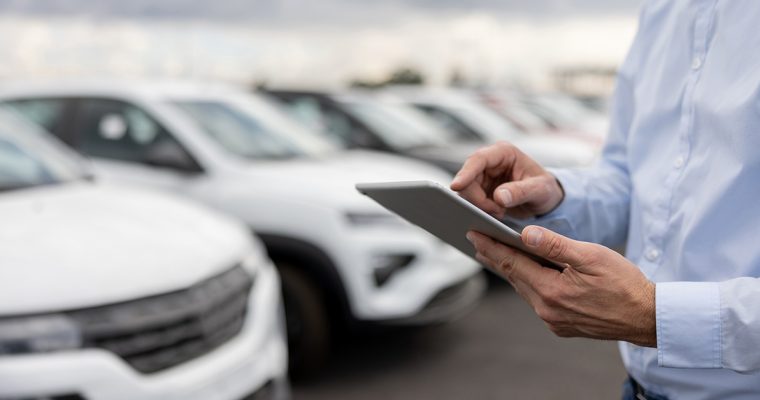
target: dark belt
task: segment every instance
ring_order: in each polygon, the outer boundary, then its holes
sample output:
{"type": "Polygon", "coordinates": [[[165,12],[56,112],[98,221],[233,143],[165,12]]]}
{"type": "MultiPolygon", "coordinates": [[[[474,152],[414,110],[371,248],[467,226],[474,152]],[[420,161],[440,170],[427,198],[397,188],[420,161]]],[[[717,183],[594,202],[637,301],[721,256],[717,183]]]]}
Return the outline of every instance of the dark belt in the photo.
{"type": "Polygon", "coordinates": [[[637,400],[667,400],[667,398],[663,396],[655,394],[649,393],[633,377],[629,376],[628,378],[633,391],[634,398],[637,400]]]}

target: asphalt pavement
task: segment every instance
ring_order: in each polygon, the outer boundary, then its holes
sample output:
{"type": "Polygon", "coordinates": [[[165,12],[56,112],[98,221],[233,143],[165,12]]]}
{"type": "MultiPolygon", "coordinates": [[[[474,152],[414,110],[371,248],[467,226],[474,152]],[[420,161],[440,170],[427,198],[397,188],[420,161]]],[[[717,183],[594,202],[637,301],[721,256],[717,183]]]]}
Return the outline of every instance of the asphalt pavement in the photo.
{"type": "Polygon", "coordinates": [[[445,325],[413,330],[403,330],[361,335],[338,345],[328,366],[318,377],[308,382],[294,383],[293,400],[315,400],[474,399],[618,399],[625,373],[617,351],[616,343],[583,339],[564,339],[553,336],[543,323],[508,285],[492,283],[487,295],[477,309],[464,318],[445,325]]]}

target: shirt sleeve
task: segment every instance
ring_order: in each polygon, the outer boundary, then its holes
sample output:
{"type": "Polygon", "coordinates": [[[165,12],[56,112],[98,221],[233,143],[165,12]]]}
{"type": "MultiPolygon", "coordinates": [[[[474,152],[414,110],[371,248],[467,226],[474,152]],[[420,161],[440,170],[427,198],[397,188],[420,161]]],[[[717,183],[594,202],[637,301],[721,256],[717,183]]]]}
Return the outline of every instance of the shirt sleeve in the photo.
{"type": "Polygon", "coordinates": [[[658,354],[658,364],[663,367],[690,368],[724,368],[746,373],[760,371],[760,360],[757,356],[757,349],[760,344],[760,310],[757,306],[760,302],[760,279],[744,277],[721,282],[676,282],[658,283],[656,287],[656,307],[658,354]]]}
{"type": "MultiPolygon", "coordinates": [[[[559,233],[579,240],[595,242],[611,247],[623,246],[628,231],[631,199],[631,178],[629,174],[627,145],[632,119],[635,114],[634,87],[635,75],[644,57],[645,46],[640,28],[635,37],[628,54],[619,70],[612,102],[610,130],[600,159],[594,167],[586,169],[550,169],[565,191],[564,199],[558,207],[548,214],[529,222],[544,226],[559,233]]],[[[642,9],[639,22],[642,27],[645,23],[647,4],[642,9]]]]}
{"type": "Polygon", "coordinates": [[[610,247],[622,245],[627,235],[630,203],[631,181],[627,165],[627,156],[626,143],[633,110],[633,95],[629,76],[622,69],[617,81],[613,105],[611,127],[601,158],[594,167],[586,169],[550,169],[563,188],[565,194],[562,202],[556,209],[532,222],[567,236],[580,240],[600,243],[610,247]]]}
{"type": "Polygon", "coordinates": [[[716,282],[662,282],[656,284],[656,320],[658,364],[663,367],[686,368],[721,368],[721,300],[719,286],[716,282]]]}

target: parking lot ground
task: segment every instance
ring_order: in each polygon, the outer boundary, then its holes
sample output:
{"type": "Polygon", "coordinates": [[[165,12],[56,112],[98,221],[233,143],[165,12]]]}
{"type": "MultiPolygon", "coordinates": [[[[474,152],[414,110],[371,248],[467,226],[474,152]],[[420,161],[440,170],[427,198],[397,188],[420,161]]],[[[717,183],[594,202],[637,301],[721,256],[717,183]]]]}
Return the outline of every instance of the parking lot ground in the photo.
{"type": "Polygon", "coordinates": [[[294,384],[294,400],[308,400],[479,399],[620,399],[620,389],[625,373],[617,351],[616,343],[581,339],[561,339],[552,335],[524,302],[505,283],[492,284],[485,299],[477,309],[463,319],[441,326],[415,330],[404,330],[372,335],[362,335],[338,346],[331,362],[318,379],[294,384]]]}

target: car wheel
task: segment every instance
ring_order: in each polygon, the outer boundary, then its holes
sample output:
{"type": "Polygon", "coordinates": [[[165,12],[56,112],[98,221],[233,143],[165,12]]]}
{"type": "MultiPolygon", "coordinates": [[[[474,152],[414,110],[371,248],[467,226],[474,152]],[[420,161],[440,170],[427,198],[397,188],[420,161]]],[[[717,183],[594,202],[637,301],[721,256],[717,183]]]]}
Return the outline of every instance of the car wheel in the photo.
{"type": "Polygon", "coordinates": [[[282,283],[289,352],[289,367],[291,378],[305,378],[315,375],[319,368],[325,363],[330,348],[330,325],[324,297],[318,286],[301,270],[289,263],[278,263],[282,283]]]}

